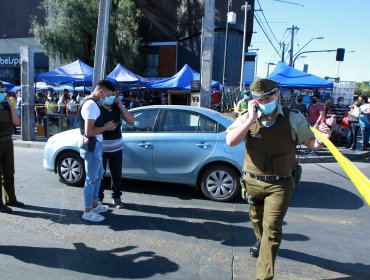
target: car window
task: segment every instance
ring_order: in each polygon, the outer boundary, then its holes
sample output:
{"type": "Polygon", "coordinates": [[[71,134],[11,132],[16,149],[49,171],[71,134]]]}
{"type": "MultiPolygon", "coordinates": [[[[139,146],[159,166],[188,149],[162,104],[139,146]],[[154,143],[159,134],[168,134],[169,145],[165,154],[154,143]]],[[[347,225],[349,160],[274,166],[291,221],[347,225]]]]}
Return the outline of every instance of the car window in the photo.
{"type": "Polygon", "coordinates": [[[132,125],[127,123],[123,121],[122,126],[122,131],[125,132],[152,132],[154,129],[155,124],[158,113],[158,109],[154,109],[150,110],[140,110],[130,111],[134,118],[134,124],[132,125]]]}
{"type": "Polygon", "coordinates": [[[217,123],[203,116],[193,112],[187,111],[183,111],[167,110],[164,116],[163,125],[163,131],[168,132],[192,132],[192,133],[196,132],[200,133],[209,132],[211,133],[216,131],[217,123]]]}

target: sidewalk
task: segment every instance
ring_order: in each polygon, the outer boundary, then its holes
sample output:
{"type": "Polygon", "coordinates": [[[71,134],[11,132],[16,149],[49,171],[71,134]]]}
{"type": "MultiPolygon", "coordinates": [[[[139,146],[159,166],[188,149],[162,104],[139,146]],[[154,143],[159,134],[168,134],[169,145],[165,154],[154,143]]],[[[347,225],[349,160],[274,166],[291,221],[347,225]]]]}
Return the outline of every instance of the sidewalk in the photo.
{"type": "MultiPolygon", "coordinates": [[[[307,154],[307,148],[302,144],[301,147],[297,146],[297,150],[299,150],[299,163],[323,163],[336,162],[336,160],[327,148],[323,148],[321,151],[316,151],[316,155],[307,154]]],[[[361,151],[361,137],[359,137],[359,141],[357,143],[357,150],[351,150],[347,149],[343,146],[341,147],[337,147],[340,152],[351,161],[354,161],[363,159],[370,158],[370,148],[366,151],[361,151]]],[[[46,143],[47,139],[44,137],[36,137],[35,141],[21,141],[21,135],[13,135],[13,141],[15,147],[28,148],[34,148],[43,149],[46,143]]]]}

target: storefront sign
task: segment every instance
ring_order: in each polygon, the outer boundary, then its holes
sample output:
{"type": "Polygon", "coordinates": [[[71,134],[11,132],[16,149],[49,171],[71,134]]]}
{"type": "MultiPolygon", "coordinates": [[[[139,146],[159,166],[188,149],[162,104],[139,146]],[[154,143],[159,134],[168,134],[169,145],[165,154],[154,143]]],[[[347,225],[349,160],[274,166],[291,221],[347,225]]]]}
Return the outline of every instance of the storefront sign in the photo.
{"type": "Polygon", "coordinates": [[[0,67],[3,68],[12,68],[19,67],[20,65],[20,58],[18,54],[6,54],[4,55],[0,55],[0,67]]]}

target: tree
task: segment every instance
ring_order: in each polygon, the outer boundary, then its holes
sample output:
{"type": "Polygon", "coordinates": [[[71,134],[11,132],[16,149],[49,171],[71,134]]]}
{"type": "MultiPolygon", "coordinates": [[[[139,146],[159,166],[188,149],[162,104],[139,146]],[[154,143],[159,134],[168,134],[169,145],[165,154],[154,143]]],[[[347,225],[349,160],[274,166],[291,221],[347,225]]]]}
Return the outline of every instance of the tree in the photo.
{"type": "MultiPolygon", "coordinates": [[[[71,61],[79,59],[90,65],[94,65],[95,46],[99,7],[99,0],[44,0],[39,8],[46,10],[47,17],[44,25],[40,25],[35,18],[32,21],[31,33],[33,32],[37,41],[43,48],[49,57],[54,58],[59,57],[62,62],[71,61]]],[[[138,36],[139,23],[142,15],[133,0],[111,0],[111,7],[108,48],[107,61],[107,69],[112,70],[118,62],[126,66],[125,67],[133,69],[134,63],[138,57],[140,39],[138,36]]]]}

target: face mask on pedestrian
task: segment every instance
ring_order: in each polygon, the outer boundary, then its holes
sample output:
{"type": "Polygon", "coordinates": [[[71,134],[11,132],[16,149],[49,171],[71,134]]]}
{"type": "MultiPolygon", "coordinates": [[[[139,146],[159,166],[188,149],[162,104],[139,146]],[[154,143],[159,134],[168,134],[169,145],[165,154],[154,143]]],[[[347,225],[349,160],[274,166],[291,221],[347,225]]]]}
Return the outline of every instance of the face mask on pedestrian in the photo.
{"type": "Polygon", "coordinates": [[[112,105],[114,102],[115,98],[116,97],[112,95],[112,96],[107,97],[102,101],[105,102],[101,104],[105,104],[104,103],[108,105],[112,105]]]}
{"type": "Polygon", "coordinates": [[[265,104],[258,104],[258,108],[264,115],[268,115],[272,113],[275,110],[276,106],[277,105],[275,100],[274,100],[270,102],[265,104]]]}
{"type": "Polygon", "coordinates": [[[338,101],[338,105],[343,106],[344,105],[344,101],[338,101]]]}
{"type": "Polygon", "coordinates": [[[6,94],[1,93],[0,96],[0,103],[5,101],[6,95],[6,94]]]}
{"type": "Polygon", "coordinates": [[[123,100],[123,96],[120,95],[120,96],[117,97],[122,101],[123,100]]]}
{"type": "Polygon", "coordinates": [[[312,99],[312,103],[315,104],[319,101],[316,99],[312,99]]]}
{"type": "Polygon", "coordinates": [[[304,100],[301,98],[297,98],[297,102],[300,103],[304,100]]]}
{"type": "Polygon", "coordinates": [[[51,96],[48,96],[47,98],[50,102],[53,98],[51,96]]]}

